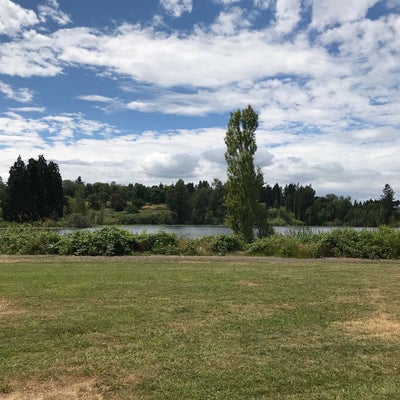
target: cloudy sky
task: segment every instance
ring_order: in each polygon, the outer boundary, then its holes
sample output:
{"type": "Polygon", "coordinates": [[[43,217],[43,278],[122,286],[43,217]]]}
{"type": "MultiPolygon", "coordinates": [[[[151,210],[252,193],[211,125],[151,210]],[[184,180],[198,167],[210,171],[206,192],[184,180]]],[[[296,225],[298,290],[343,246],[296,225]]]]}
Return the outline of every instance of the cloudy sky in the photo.
{"type": "Polygon", "coordinates": [[[224,136],[230,112],[251,104],[260,115],[256,163],[262,168],[266,183],[284,185],[289,183],[312,184],[318,195],[332,193],[351,196],[353,200],[378,199],[386,182],[400,195],[400,0],[88,0],[84,1],[56,0],[0,0],[0,176],[7,181],[9,168],[19,155],[25,160],[41,154],[59,164],[63,179],[76,179],[79,175],[86,182],[169,184],[182,177],[187,183],[218,178],[225,182],[224,136]]]}

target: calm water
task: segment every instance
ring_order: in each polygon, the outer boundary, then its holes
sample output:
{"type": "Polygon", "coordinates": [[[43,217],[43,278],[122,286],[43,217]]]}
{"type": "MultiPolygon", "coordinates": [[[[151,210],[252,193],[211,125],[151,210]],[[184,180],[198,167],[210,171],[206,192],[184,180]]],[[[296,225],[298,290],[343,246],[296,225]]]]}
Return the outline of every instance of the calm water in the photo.
{"type": "MultiPolygon", "coordinates": [[[[221,234],[226,234],[228,235],[233,233],[231,229],[225,226],[215,226],[183,225],[129,225],[125,226],[118,226],[133,233],[156,233],[162,231],[175,234],[179,237],[184,237],[194,239],[206,236],[213,236],[221,234]]],[[[301,232],[303,231],[315,233],[329,232],[335,229],[339,229],[339,227],[304,227],[294,226],[282,227],[274,227],[275,232],[284,235],[288,235],[294,232],[301,232]]],[[[61,234],[72,232],[77,229],[73,229],[65,228],[57,231],[61,234]]],[[[88,230],[92,231],[100,228],[89,228],[88,230]]],[[[352,228],[355,229],[366,229],[364,228],[352,228]]],[[[374,229],[373,227],[368,229],[374,229]]]]}

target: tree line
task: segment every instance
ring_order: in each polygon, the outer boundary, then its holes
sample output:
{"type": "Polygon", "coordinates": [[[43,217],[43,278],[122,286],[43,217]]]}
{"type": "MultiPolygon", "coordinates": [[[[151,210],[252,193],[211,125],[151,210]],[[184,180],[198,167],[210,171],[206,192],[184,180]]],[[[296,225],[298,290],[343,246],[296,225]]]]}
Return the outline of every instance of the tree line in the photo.
{"type": "MultiPolygon", "coordinates": [[[[215,178],[211,183],[206,180],[193,183],[180,179],[175,183],[167,185],[163,184],[148,186],[138,183],[124,185],[115,183],[86,183],[79,177],[75,180],[62,180],[57,165],[52,162],[47,163],[42,155],[36,160],[30,159],[26,165],[19,157],[10,170],[10,176],[6,184],[0,178],[0,202],[3,218],[8,221],[26,222],[42,220],[49,218],[56,220],[72,214],[83,214],[94,211],[111,210],[117,213],[135,214],[148,205],[165,205],[170,212],[167,223],[176,224],[224,224],[226,220],[226,204],[227,184],[215,178]]],[[[394,199],[394,192],[390,185],[386,184],[379,199],[371,199],[367,201],[352,201],[350,197],[328,194],[324,196],[317,196],[312,186],[293,183],[283,186],[276,183],[262,185],[258,194],[258,202],[267,206],[269,223],[280,225],[302,224],[307,225],[365,226],[396,225],[400,222],[399,201],[394,199]]]]}

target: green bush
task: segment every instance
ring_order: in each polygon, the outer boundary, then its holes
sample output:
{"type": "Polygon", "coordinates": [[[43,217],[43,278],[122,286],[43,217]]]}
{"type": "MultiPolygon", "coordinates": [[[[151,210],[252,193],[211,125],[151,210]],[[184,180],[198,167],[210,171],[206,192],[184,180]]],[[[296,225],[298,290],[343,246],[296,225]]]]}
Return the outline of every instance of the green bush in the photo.
{"type": "Polygon", "coordinates": [[[58,245],[60,237],[55,231],[27,226],[26,225],[18,226],[13,226],[0,230],[0,254],[31,254],[35,255],[40,254],[52,254],[58,252],[58,245]]]}
{"type": "Polygon", "coordinates": [[[127,255],[131,254],[136,242],[134,235],[125,230],[120,229],[113,227],[107,227],[93,232],[93,238],[95,250],[98,255],[109,256],[114,256],[127,255]]]}
{"type": "Polygon", "coordinates": [[[143,233],[143,234],[136,235],[136,241],[135,250],[141,252],[148,252],[156,254],[179,254],[179,241],[176,235],[161,231],[156,233],[152,234],[143,233]]]}
{"type": "Polygon", "coordinates": [[[229,252],[232,252],[242,250],[244,245],[243,241],[239,236],[233,235],[226,235],[222,234],[215,237],[215,241],[213,245],[213,251],[219,254],[223,255],[229,252]]]}
{"type": "Polygon", "coordinates": [[[376,231],[365,230],[359,231],[352,229],[338,229],[320,236],[317,246],[316,255],[320,257],[344,257],[374,259],[387,259],[400,258],[400,232],[396,230],[385,227],[381,227],[376,231]]]}
{"type": "Polygon", "coordinates": [[[71,233],[66,234],[62,236],[59,245],[59,253],[63,255],[93,255],[91,256],[97,255],[94,247],[93,240],[93,236],[92,232],[83,230],[79,230],[71,233]]]}
{"type": "Polygon", "coordinates": [[[59,246],[59,250],[60,254],[70,255],[107,256],[128,255],[132,253],[136,243],[135,240],[135,236],[124,230],[113,227],[106,227],[92,232],[83,230],[64,235],[61,240],[59,246]]]}
{"type": "Polygon", "coordinates": [[[288,257],[307,258],[315,257],[316,248],[316,244],[311,242],[304,241],[297,237],[278,235],[259,239],[247,246],[247,254],[266,256],[288,257]]]}

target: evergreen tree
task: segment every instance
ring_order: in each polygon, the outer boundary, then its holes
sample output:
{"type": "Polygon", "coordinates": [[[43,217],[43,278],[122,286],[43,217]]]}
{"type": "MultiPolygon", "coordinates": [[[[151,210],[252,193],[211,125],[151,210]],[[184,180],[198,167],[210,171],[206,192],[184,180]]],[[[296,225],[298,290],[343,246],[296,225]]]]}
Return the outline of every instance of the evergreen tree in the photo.
{"type": "Polygon", "coordinates": [[[10,169],[10,173],[5,193],[5,197],[3,207],[3,217],[7,220],[23,222],[26,221],[35,221],[49,217],[56,218],[61,217],[63,212],[63,193],[61,176],[59,172],[58,165],[53,162],[47,163],[42,154],[37,160],[30,159],[26,166],[20,156],[10,169]]]}
{"type": "Polygon", "coordinates": [[[3,204],[3,218],[6,220],[22,222],[29,221],[31,217],[31,207],[32,203],[31,186],[30,178],[25,164],[20,155],[17,160],[11,168],[10,167],[9,176],[5,192],[3,204]]]}
{"type": "Polygon", "coordinates": [[[234,232],[241,235],[245,240],[249,242],[253,240],[253,229],[255,221],[257,209],[257,202],[260,191],[261,172],[256,170],[254,164],[254,155],[257,149],[255,137],[255,132],[258,126],[258,115],[250,105],[246,109],[236,111],[231,113],[225,137],[225,141],[227,148],[225,155],[227,166],[227,180],[226,187],[227,191],[225,201],[227,213],[226,220],[227,225],[231,227],[234,232]]]}
{"type": "Polygon", "coordinates": [[[166,199],[169,207],[176,215],[178,224],[183,224],[187,223],[191,214],[191,209],[189,191],[183,180],[179,179],[175,185],[168,187],[166,199]]]}
{"type": "Polygon", "coordinates": [[[381,196],[381,203],[384,210],[383,221],[384,224],[389,224],[389,223],[394,212],[394,192],[390,185],[388,184],[387,183],[384,187],[383,192],[381,196]]]}

